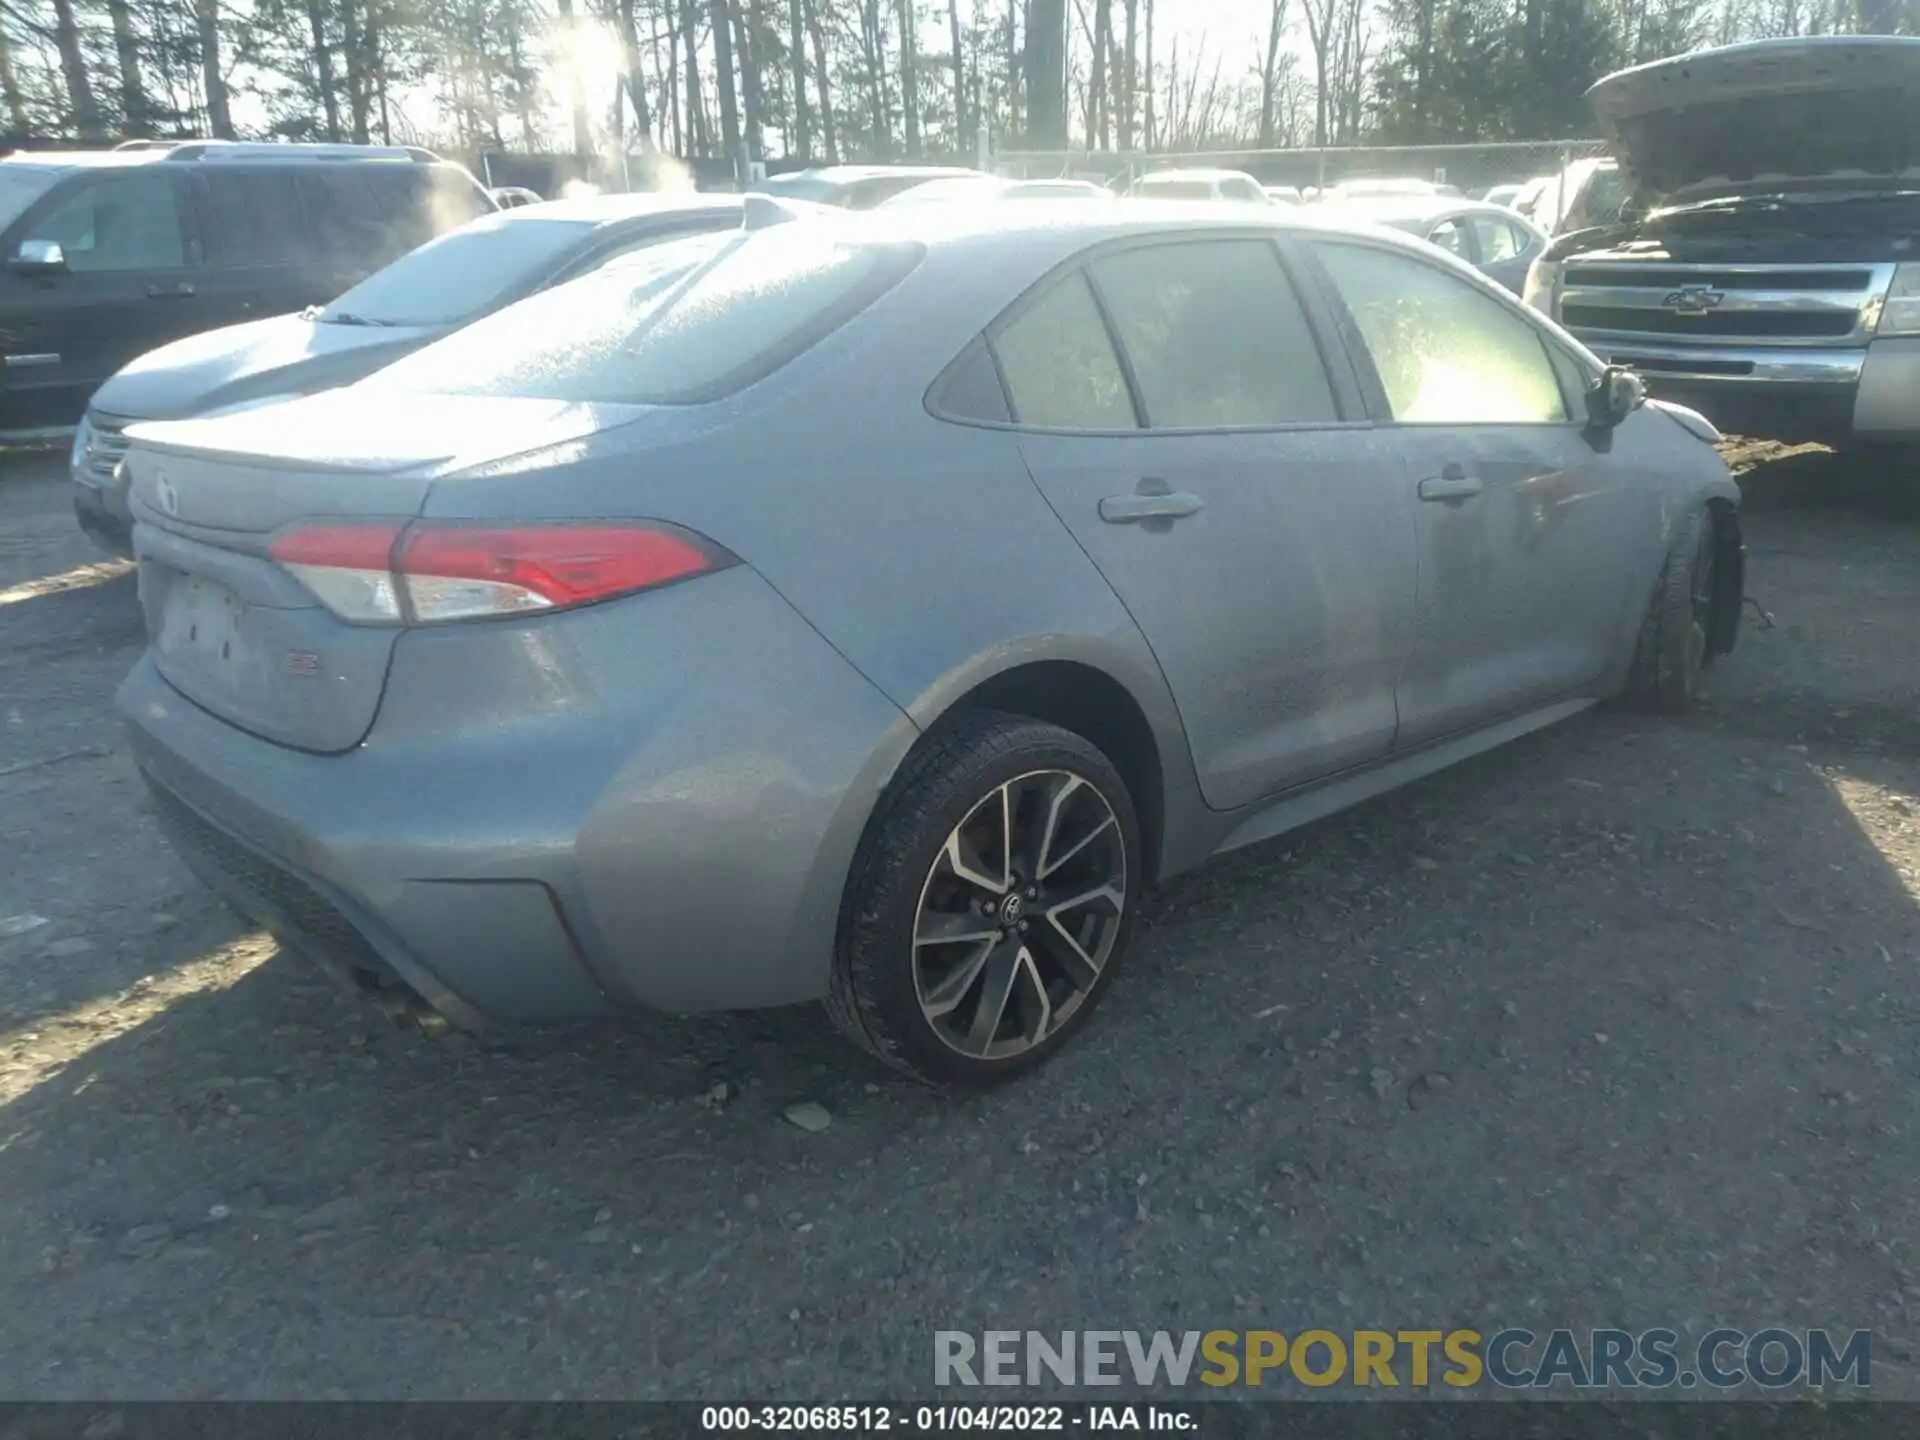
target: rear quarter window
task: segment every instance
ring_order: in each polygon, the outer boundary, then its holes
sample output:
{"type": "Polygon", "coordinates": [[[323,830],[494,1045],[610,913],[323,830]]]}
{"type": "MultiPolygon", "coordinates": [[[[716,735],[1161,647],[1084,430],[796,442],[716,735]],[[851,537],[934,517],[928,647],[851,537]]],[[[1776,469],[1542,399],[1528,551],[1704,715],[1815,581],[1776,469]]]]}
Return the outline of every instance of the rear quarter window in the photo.
{"type": "Polygon", "coordinates": [[[720,399],[753,384],[818,344],[900,282],[921,257],[919,246],[848,242],[794,226],[748,235],[731,232],[698,236],[641,251],[607,268],[515,304],[379,373],[381,385],[443,393],[535,397],[579,403],[694,404],[720,399]]]}
{"type": "Polygon", "coordinates": [[[293,174],[284,168],[220,171],[210,169],[203,175],[206,237],[215,263],[232,268],[250,268],[290,265],[306,258],[306,244],[293,174]]]}

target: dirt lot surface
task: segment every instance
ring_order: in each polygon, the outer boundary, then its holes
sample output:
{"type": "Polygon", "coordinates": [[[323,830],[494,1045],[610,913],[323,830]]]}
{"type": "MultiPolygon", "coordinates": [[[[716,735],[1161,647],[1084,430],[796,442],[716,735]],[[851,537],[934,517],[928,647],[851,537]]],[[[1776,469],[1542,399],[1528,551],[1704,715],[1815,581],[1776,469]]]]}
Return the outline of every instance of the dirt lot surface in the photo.
{"type": "Polygon", "coordinates": [[[840,1045],[814,1012],[636,1023],[616,1030],[429,1041],[404,1033],[229,918],[168,854],[151,821],[108,702],[141,643],[131,579],[95,570],[52,463],[11,461],[0,480],[0,1392],[11,1396],[880,1398],[927,1393],[935,1328],[1675,1327],[1871,1327],[1875,1393],[1918,1396],[1920,1107],[1920,527],[1835,490],[1830,458],[1748,450],[1750,587],[1776,625],[1750,623],[1703,713],[1681,724],[1599,712],[1302,833],[1230,857],[1154,895],[1128,972],[1090,1034],[1031,1082],[982,1098],[946,1099],[886,1076],[840,1045]],[[810,1134],[781,1117],[798,1100],[826,1107],[831,1126],[810,1134]]]}

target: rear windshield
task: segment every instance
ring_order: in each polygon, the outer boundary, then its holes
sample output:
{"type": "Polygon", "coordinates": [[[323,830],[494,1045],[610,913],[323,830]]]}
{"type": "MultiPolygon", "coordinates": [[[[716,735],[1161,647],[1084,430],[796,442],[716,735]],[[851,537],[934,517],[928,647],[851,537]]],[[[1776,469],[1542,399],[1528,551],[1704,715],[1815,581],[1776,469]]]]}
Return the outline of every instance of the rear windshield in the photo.
{"type": "Polygon", "coordinates": [[[1211,183],[1206,181],[1149,181],[1142,182],[1138,193],[1145,197],[1175,199],[1213,199],[1215,193],[1211,183]]]}
{"type": "Polygon", "coordinates": [[[731,232],[690,238],[644,251],[602,271],[520,302],[379,372],[378,384],[415,391],[542,398],[579,403],[690,404],[719,399],[753,383],[810,348],[898,283],[919,259],[919,247],[850,243],[794,225],[758,234],[731,232]]]}
{"type": "Polygon", "coordinates": [[[398,326],[433,326],[456,323],[484,312],[506,294],[548,273],[564,253],[587,238],[595,227],[591,221],[551,219],[514,219],[491,215],[419,247],[341,294],[318,316],[322,322],[398,326]]]}
{"type": "Polygon", "coordinates": [[[829,180],[805,173],[772,177],[751,187],[754,192],[831,204],[838,199],[842,187],[829,180]]]}

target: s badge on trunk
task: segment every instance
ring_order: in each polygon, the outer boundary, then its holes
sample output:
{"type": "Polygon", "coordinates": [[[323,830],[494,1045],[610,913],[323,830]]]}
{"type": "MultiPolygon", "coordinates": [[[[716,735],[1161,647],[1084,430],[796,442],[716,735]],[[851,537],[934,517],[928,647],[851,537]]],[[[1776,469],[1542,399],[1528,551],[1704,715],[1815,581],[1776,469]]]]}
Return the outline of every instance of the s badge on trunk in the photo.
{"type": "Polygon", "coordinates": [[[156,475],[155,492],[160,508],[170,517],[177,516],[179,500],[177,489],[163,472],[156,475]]]}

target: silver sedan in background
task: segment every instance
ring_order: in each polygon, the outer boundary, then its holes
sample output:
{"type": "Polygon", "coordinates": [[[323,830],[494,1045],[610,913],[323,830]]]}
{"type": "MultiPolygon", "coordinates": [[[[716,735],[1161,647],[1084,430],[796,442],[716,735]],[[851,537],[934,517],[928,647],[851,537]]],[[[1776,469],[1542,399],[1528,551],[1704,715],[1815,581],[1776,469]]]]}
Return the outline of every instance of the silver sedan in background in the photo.
{"type": "Polygon", "coordinates": [[[435,1025],[819,1001],[859,1046],[917,1076],[976,1085],[1034,1066],[1082,1028],[1119,973],[1146,884],[1329,813],[1623,693],[1658,711],[1685,710],[1709,661],[1734,645],[1741,600],[1738,495],[1699,417],[1655,403],[1545,318],[1409,237],[1302,221],[1294,208],[1144,203],[925,207],[803,218],[751,197],[739,233],[689,239],[518,304],[353,386],[261,411],[137,427],[128,460],[148,650],[119,692],[138,765],[180,853],[209,885],[401,1015],[435,1025]]]}
{"type": "Polygon", "coordinates": [[[1436,195],[1412,194],[1351,199],[1332,198],[1324,201],[1318,212],[1384,225],[1413,234],[1458,256],[1512,293],[1522,294],[1529,266],[1551,241],[1546,231],[1505,205],[1436,195]]]}
{"type": "Polygon", "coordinates": [[[316,392],[348,384],[519,299],[647,247],[691,234],[738,227],[743,208],[740,196],[635,194],[521,205],[493,213],[429,242],[363,279],[327,305],[202,332],[149,351],[115,373],[93,394],[73,442],[69,465],[76,516],[91,538],[114,554],[131,555],[126,476],[119,470],[128,426],[144,420],[173,419],[316,392]]]}

